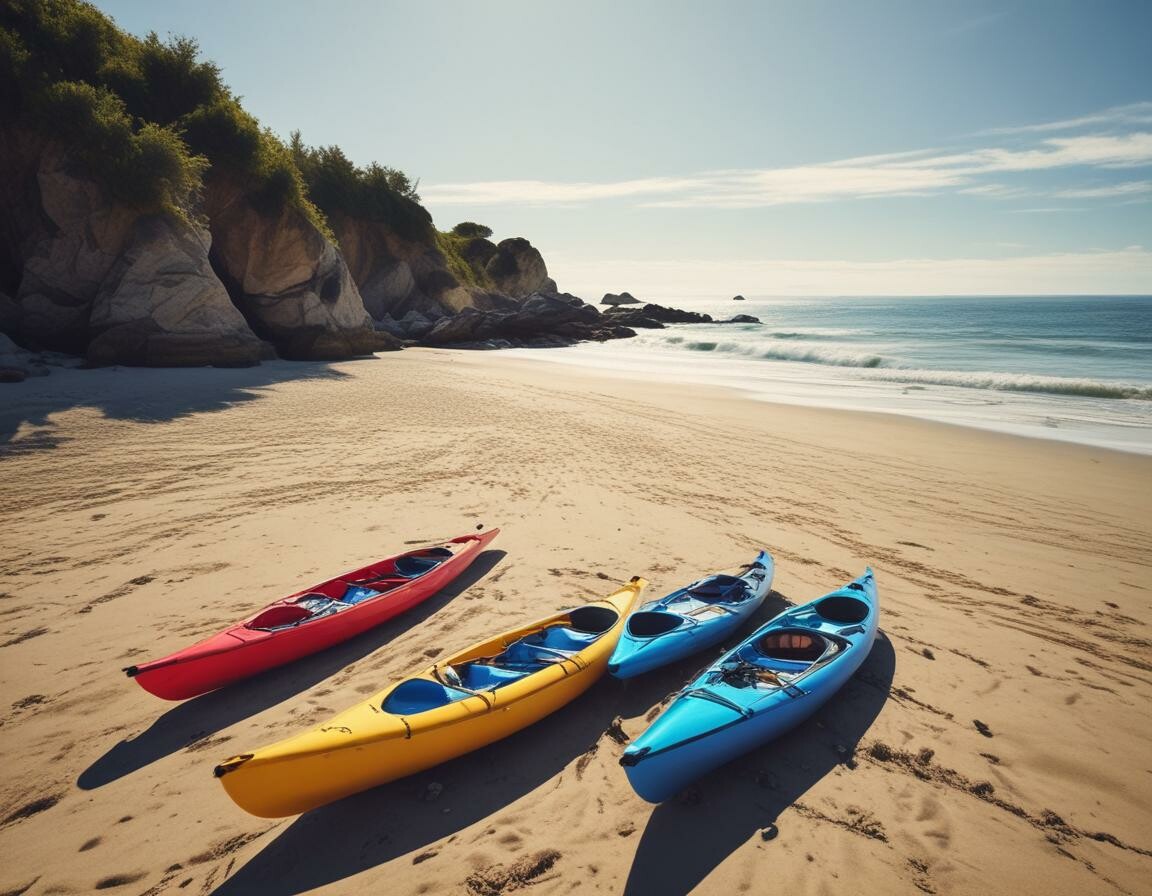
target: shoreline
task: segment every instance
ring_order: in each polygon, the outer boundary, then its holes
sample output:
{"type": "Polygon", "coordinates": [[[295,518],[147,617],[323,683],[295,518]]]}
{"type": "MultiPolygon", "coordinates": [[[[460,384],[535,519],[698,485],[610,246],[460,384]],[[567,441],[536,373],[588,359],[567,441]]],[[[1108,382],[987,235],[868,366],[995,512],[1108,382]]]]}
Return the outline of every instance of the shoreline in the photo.
{"type": "MultiPolygon", "coordinates": [[[[656,375],[638,376],[614,368],[565,364],[520,353],[515,355],[493,352],[455,351],[465,363],[468,355],[483,355],[497,366],[522,364],[539,372],[540,376],[549,377],[548,371],[555,371],[555,381],[588,376],[608,382],[616,382],[622,389],[637,388],[655,400],[670,400],[688,397],[702,407],[712,408],[733,402],[737,406],[725,412],[731,416],[740,416],[739,406],[747,404],[768,406],[766,413],[811,413],[814,419],[824,419],[830,424],[838,417],[858,418],[896,427],[906,424],[913,433],[922,427],[946,439],[950,433],[961,440],[970,436],[986,438],[988,447],[1023,443],[1058,450],[1067,450],[1074,456],[1090,457],[1095,454],[1144,461],[1152,471],[1152,446],[1145,452],[988,428],[939,420],[891,411],[822,406],[775,400],[735,384],[659,380],[656,375]]],[[[412,351],[439,351],[435,349],[408,349],[412,351]]]]}
{"type": "Polygon", "coordinates": [[[539,896],[561,896],[579,885],[632,896],[753,891],[767,869],[813,893],[838,887],[849,864],[862,892],[983,894],[994,887],[1037,896],[1139,892],[1152,860],[1152,780],[1141,774],[1152,729],[1147,645],[1152,639],[1152,527],[1147,496],[1152,457],[876,414],[768,404],[713,387],[637,382],[477,352],[417,349],[363,362],[272,364],[240,370],[111,369],[54,373],[0,408],[8,500],[0,511],[3,639],[4,812],[0,813],[1,887],[33,895],[114,887],[211,894],[355,894],[381,887],[408,896],[525,876],[539,896]],[[653,808],[631,793],[620,770],[618,730],[633,740],[710,654],[625,683],[607,679],[553,716],[490,748],[298,818],[269,823],[236,809],[210,773],[215,762],[320,723],[438,656],[553,611],[603,596],[634,574],[651,578],[649,597],[745,561],[763,546],[777,559],[773,595],[746,633],[785,607],[834,590],[872,564],[878,580],[882,637],[860,673],[805,725],[696,782],[689,798],[653,808]],[[461,585],[354,641],[231,688],[176,705],[151,698],[118,670],[202,639],[278,596],[403,548],[463,533],[480,523],[503,531],[461,585]]]}
{"type": "MultiPolygon", "coordinates": [[[[719,358],[704,361],[712,367],[694,376],[682,373],[670,363],[674,360],[693,364],[696,360],[645,357],[640,351],[627,360],[640,363],[650,362],[651,366],[628,368],[616,358],[597,364],[590,355],[577,360],[554,357],[530,357],[537,350],[517,349],[512,357],[528,361],[542,361],[590,374],[611,376],[639,383],[650,382],[708,387],[740,393],[750,400],[792,407],[805,407],[836,412],[876,414],[1048,442],[1094,447],[1130,454],[1152,457],[1152,435],[1144,442],[1118,443],[1114,435],[1106,441],[1093,430],[1066,436],[1057,426],[979,420],[941,419],[941,409],[902,410],[895,407],[885,408],[852,407],[845,399],[832,399],[790,379],[777,380],[767,379],[763,382],[739,382],[739,370],[724,371],[719,358]],[[776,386],[775,393],[766,386],[776,386]]],[[[990,392],[999,404],[1010,400],[1020,403],[1059,399],[1065,397],[1025,390],[997,389],[966,389],[956,386],[939,387],[973,403],[979,402],[984,392],[990,392]]],[[[872,386],[900,388],[899,381],[876,381],[872,386]]],[[[561,351],[578,352],[582,346],[575,346],[561,351]]],[[[1152,420],[1152,401],[1148,401],[1148,414],[1152,420]]],[[[1125,431],[1122,426],[1111,424],[1113,430],[1125,431]]],[[[1108,401],[1126,401],[1131,399],[1108,399],[1108,401]]],[[[1054,406],[1046,410],[1057,411],[1060,407],[1054,406]]],[[[848,390],[859,385],[848,383],[848,390]]],[[[917,391],[925,391],[924,387],[915,387],[917,391]]]]}
{"type": "MultiPolygon", "coordinates": [[[[77,407],[93,407],[101,404],[102,390],[86,388],[84,379],[105,374],[152,377],[158,381],[186,376],[223,391],[234,389],[260,389],[276,383],[324,377],[341,378],[343,369],[355,370],[358,365],[401,362],[413,356],[450,358],[463,366],[492,366],[513,371],[521,367],[556,383],[588,377],[627,389],[634,388],[657,400],[691,396],[704,408],[729,402],[766,406],[776,413],[810,413],[831,421],[842,416],[869,419],[895,426],[924,427],[930,431],[988,437],[990,446],[1003,439],[1006,444],[1021,442],[1080,452],[1084,451],[1152,461],[1152,444],[1144,451],[1057,438],[1039,433],[1025,433],[936,419],[898,411],[830,406],[774,399],[735,383],[664,379],[657,373],[639,374],[616,368],[551,360],[536,353],[561,351],[569,349],[516,349],[491,351],[412,345],[402,353],[326,362],[272,360],[248,367],[204,367],[170,368],[113,366],[99,367],[54,367],[51,373],[10,385],[2,394],[16,398],[8,407],[40,407],[52,414],[67,407],[58,400],[61,391],[80,398],[77,407]]],[[[0,410],[0,439],[10,438],[13,431],[4,426],[21,415],[0,410]]],[[[0,459],[5,449],[4,442],[0,442],[0,459]]]]}

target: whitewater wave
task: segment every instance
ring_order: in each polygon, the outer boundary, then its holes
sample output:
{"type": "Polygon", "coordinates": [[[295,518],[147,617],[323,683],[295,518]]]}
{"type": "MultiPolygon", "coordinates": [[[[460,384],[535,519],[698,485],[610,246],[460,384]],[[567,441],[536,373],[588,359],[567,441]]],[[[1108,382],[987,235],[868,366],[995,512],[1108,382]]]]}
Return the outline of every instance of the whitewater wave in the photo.
{"type": "Polygon", "coordinates": [[[917,370],[886,370],[882,372],[868,374],[866,378],[887,382],[949,386],[1002,391],[1026,392],[1108,399],[1131,399],[1152,401],[1152,388],[1122,383],[1039,375],[979,372],[917,370]]]}
{"type": "Polygon", "coordinates": [[[710,341],[697,340],[683,343],[683,348],[691,351],[735,354],[762,359],[821,364],[844,367],[874,368],[887,365],[886,359],[873,353],[840,349],[779,346],[765,348],[762,339],[754,342],[710,341]]]}
{"type": "Polygon", "coordinates": [[[775,331],[770,332],[766,335],[773,339],[805,341],[831,341],[854,337],[873,335],[862,330],[826,329],[822,330],[797,330],[775,331]]]}

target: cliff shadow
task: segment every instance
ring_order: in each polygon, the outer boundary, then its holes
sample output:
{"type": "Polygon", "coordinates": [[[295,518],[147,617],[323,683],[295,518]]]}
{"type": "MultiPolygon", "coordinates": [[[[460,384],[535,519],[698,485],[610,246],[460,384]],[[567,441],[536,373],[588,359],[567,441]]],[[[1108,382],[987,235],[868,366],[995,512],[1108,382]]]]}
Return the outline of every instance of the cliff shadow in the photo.
{"type": "Polygon", "coordinates": [[[212,896],[294,896],[333,884],[451,836],[509,806],[541,787],[597,743],[618,712],[619,691],[616,681],[601,679],[588,692],[544,719],[503,740],[407,778],[369,790],[301,815],[213,892],[212,896]],[[429,785],[434,782],[442,787],[437,798],[429,800],[429,785]]]}
{"type": "Polygon", "coordinates": [[[96,789],[145,767],[202,739],[306,691],[355,662],[382,648],[413,627],[417,626],[487,575],[507,554],[501,550],[486,550],[459,576],[434,596],[390,621],[343,643],[297,661],[178,704],[155,720],[150,727],[135,737],[116,744],[81,773],[76,785],[83,790],[96,789]]]}
{"type": "MultiPolygon", "coordinates": [[[[694,889],[735,850],[756,833],[770,827],[784,811],[803,797],[815,784],[839,767],[855,769],[855,749],[887,701],[895,669],[895,654],[890,641],[880,632],[870,653],[854,677],[818,711],[796,729],[696,781],[679,796],[654,808],[641,838],[623,892],[625,896],[683,896],[694,889]]],[[[788,837],[786,828],[777,835],[788,837]]]]}
{"type": "Polygon", "coordinates": [[[61,433],[51,415],[76,408],[93,408],[110,419],[159,424],[192,414],[218,411],[261,398],[263,388],[290,381],[346,378],[348,374],[334,368],[330,362],[282,361],[276,360],[245,368],[143,368],[113,367],[90,369],[55,369],[47,377],[32,377],[21,383],[3,386],[0,408],[0,458],[7,454],[57,447],[71,438],[61,433]],[[30,429],[14,442],[22,426],[30,429]]]}

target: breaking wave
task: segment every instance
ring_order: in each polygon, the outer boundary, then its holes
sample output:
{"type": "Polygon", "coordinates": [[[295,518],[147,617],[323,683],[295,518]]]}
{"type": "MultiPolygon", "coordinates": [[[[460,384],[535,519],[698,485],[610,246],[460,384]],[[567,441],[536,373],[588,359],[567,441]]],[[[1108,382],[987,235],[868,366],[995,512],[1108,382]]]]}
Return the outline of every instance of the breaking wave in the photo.
{"type": "Polygon", "coordinates": [[[1039,393],[1108,399],[1135,399],[1152,401],[1152,389],[1121,383],[1038,375],[982,372],[914,370],[887,370],[882,372],[869,374],[867,378],[889,382],[950,386],[968,388],[1039,393]]]}
{"type": "Polygon", "coordinates": [[[819,364],[845,367],[874,368],[885,366],[885,358],[872,353],[840,349],[829,349],[781,346],[776,346],[765,349],[763,341],[751,342],[709,341],[698,340],[683,343],[684,348],[692,351],[734,354],[770,360],[777,360],[819,364]]]}
{"type": "Polygon", "coordinates": [[[1126,383],[1036,374],[920,369],[902,367],[898,360],[874,352],[844,347],[819,347],[762,340],[692,340],[679,337],[664,337],[665,344],[692,351],[735,356],[750,359],[806,363],[862,370],[861,375],[869,380],[917,385],[923,387],[935,385],[965,388],[1075,396],[1087,398],[1152,400],[1152,388],[1126,383]]]}

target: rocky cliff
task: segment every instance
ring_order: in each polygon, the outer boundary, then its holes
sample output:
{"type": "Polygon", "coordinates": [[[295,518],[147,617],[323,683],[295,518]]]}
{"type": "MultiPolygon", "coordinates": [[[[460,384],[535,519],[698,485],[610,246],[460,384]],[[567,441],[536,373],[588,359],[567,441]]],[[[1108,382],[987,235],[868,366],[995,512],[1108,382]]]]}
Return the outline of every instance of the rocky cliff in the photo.
{"type": "Polygon", "coordinates": [[[298,209],[288,204],[273,210],[261,209],[246,185],[236,176],[218,174],[208,178],[204,195],[204,208],[213,240],[208,258],[233,301],[256,334],[272,343],[280,357],[296,360],[331,360],[365,355],[384,346],[374,330],[355,281],[337,247],[298,209]]]}
{"type": "MultiPolygon", "coordinates": [[[[159,366],[256,364],[262,358],[335,360],[401,347],[388,323],[405,318],[434,324],[464,312],[491,313],[481,330],[515,340],[564,341],[622,333],[584,319],[583,326],[538,298],[557,293],[541,254],[525,238],[467,240],[458,255],[468,270],[455,269],[434,237],[407,239],[382,222],[333,215],[334,242],[294,206],[265,209],[239,176],[220,171],[207,178],[199,205],[189,217],[140,211],[110,198],[102,186],[72,165],[67,151],[55,142],[5,129],[0,135],[0,194],[9,201],[4,218],[4,281],[14,296],[0,298],[0,327],[30,349],[59,351],[84,356],[90,363],[159,366]]],[[[442,331],[430,344],[484,341],[464,320],[442,331]]]]}
{"type": "Polygon", "coordinates": [[[572,322],[527,297],[558,292],[539,251],[521,237],[491,243],[487,226],[438,232],[405,173],[374,163],[359,167],[337,147],[306,147],[297,132],[286,142],[259,125],[190,38],[134,37],[83,0],[55,0],[51,3],[0,4],[0,330],[34,353],[66,352],[97,364],[187,365],[256,363],[265,358],[336,360],[401,346],[393,332],[399,319],[411,319],[423,333],[460,312],[510,315],[508,326],[525,333],[572,322]],[[534,309],[544,317],[535,329],[528,320],[534,309]]]}
{"type": "Polygon", "coordinates": [[[384,223],[345,215],[328,216],[368,313],[376,320],[399,319],[412,312],[431,318],[452,315],[469,308],[485,311],[512,311],[525,298],[539,292],[556,293],[556,284],[549,277],[542,255],[524,238],[508,238],[497,245],[484,238],[453,241],[450,247],[457,255],[455,268],[432,230],[418,238],[406,237],[384,223]]]}
{"type": "Polygon", "coordinates": [[[2,195],[21,197],[5,214],[8,279],[15,284],[14,308],[5,315],[6,329],[28,346],[85,355],[94,363],[165,365],[257,363],[264,349],[214,273],[208,259],[209,234],[194,222],[163,214],[147,214],[110,200],[98,183],[76,173],[65,150],[52,142],[8,131],[0,135],[2,195]]]}

